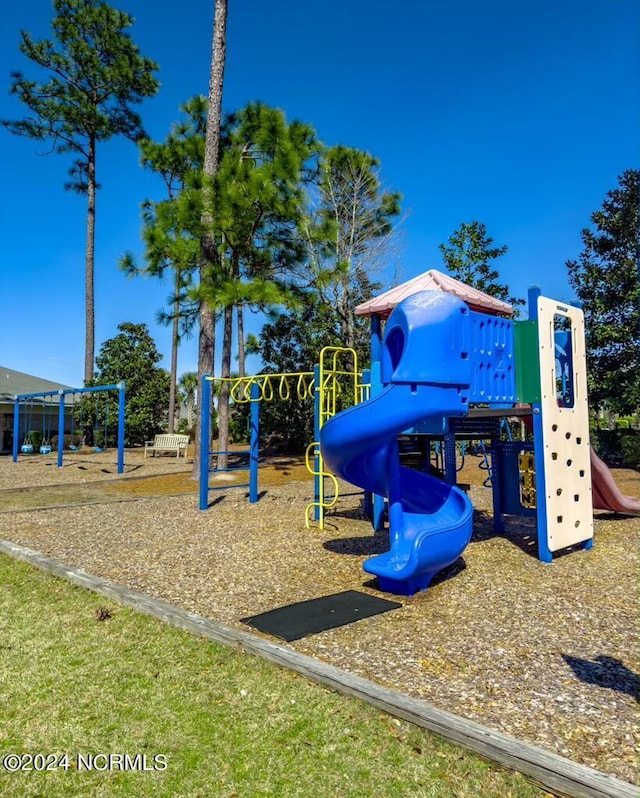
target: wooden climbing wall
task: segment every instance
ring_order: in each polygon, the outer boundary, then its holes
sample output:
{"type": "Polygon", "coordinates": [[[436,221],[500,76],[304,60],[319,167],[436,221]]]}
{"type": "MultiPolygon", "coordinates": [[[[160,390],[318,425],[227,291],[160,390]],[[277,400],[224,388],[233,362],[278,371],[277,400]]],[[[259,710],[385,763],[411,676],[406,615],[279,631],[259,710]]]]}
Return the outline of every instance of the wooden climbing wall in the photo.
{"type": "Polygon", "coordinates": [[[589,540],[593,537],[593,519],[586,372],[586,361],[583,314],[580,309],[563,305],[541,295],[538,299],[538,323],[540,362],[541,404],[543,436],[544,468],[548,546],[551,552],[589,540]]]}

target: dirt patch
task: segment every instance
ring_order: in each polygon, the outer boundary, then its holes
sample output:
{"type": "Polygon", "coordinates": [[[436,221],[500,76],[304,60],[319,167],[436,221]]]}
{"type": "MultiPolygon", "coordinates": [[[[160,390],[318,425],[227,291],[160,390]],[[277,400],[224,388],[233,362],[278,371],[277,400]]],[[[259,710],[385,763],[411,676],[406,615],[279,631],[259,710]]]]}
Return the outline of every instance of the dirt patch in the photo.
{"type": "MultiPolygon", "coordinates": [[[[0,512],[101,502],[119,501],[125,498],[147,498],[188,494],[197,494],[200,482],[191,478],[191,463],[182,461],[174,466],[183,470],[147,476],[135,476],[135,471],[123,478],[113,472],[109,480],[72,483],[46,486],[26,487],[0,490],[0,512]]],[[[279,486],[294,481],[312,480],[311,474],[307,471],[303,457],[282,456],[266,458],[260,466],[258,479],[260,488],[279,486]]],[[[244,470],[220,472],[224,479],[219,482],[230,488],[237,484],[245,484],[248,480],[248,472],[244,470]]],[[[66,468],[81,467],[84,476],[100,465],[101,461],[80,461],[66,468]]],[[[216,485],[216,474],[211,473],[210,485],[216,485]]]]}

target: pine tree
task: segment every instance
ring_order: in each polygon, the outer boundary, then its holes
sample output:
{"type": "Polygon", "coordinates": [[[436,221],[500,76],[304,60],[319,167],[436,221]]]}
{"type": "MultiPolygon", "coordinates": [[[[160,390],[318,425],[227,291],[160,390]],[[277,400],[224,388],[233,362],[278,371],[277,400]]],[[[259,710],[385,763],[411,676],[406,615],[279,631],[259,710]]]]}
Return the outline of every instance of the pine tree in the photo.
{"type": "Polygon", "coordinates": [[[618,179],[618,188],[608,192],[601,208],[591,215],[592,229],[586,228],[582,231],[583,249],[578,259],[567,261],[570,283],[582,304],[585,316],[587,356],[591,408],[601,408],[606,402],[618,413],[633,413],[640,407],[640,239],[639,234],[640,214],[640,170],[627,170],[618,179]]]}
{"type": "MultiPolygon", "coordinates": [[[[222,103],[226,57],[227,0],[214,0],[214,12],[207,108],[207,118],[203,170],[205,178],[204,189],[208,189],[218,167],[220,144],[220,133],[222,114],[222,103]]],[[[198,380],[200,385],[205,374],[212,374],[214,367],[215,345],[215,311],[199,296],[198,373],[198,380]]],[[[215,235],[211,227],[210,202],[202,205],[201,221],[202,225],[201,240],[200,284],[205,284],[213,280],[218,266],[215,235]]],[[[200,438],[201,416],[199,411],[197,418],[192,479],[198,479],[200,466],[200,438]]]]}
{"type": "MultiPolygon", "coordinates": [[[[225,125],[224,144],[210,193],[203,201],[210,202],[208,213],[220,253],[219,267],[209,280],[199,285],[199,295],[209,308],[222,310],[223,316],[223,338],[221,376],[227,379],[231,373],[232,323],[234,309],[241,305],[262,310],[294,301],[296,293],[292,271],[304,252],[295,234],[303,203],[302,183],[308,163],[315,154],[317,147],[314,130],[297,120],[288,124],[282,111],[259,103],[253,103],[228,118],[225,125]]],[[[228,444],[228,383],[222,383],[219,401],[219,448],[224,452],[228,444]]],[[[224,468],[224,455],[217,462],[224,468]]]]}
{"type": "Polygon", "coordinates": [[[119,134],[135,142],[143,135],[140,116],[131,107],[156,93],[159,85],[153,73],[158,68],[155,62],[140,55],[127,30],[134,22],[129,15],[96,0],[53,0],[55,15],[52,24],[54,39],[35,41],[27,31],[21,31],[20,52],[51,76],[46,82],[30,80],[20,72],[13,72],[11,92],[25,104],[31,115],[19,121],[2,120],[2,124],[14,134],[50,143],[52,152],[72,155],[74,159],[70,172],[71,181],[65,187],[87,195],[87,215],[85,269],[85,301],[86,335],[84,374],[85,381],[91,380],[93,372],[95,337],[94,265],[97,176],[96,171],[97,144],[119,134]]]}
{"type": "Polygon", "coordinates": [[[181,338],[190,335],[197,320],[198,306],[189,294],[200,262],[200,245],[201,231],[200,202],[194,202],[194,188],[197,195],[201,180],[200,173],[203,165],[206,117],[206,98],[196,96],[180,107],[186,118],[175,125],[162,143],[145,139],[140,142],[142,164],[161,178],[168,196],[159,202],[147,200],[143,203],[143,239],[145,247],[143,268],[137,265],[132,254],[128,253],[121,259],[120,266],[129,276],[142,275],[162,279],[171,272],[172,292],[168,298],[170,312],[159,311],[158,320],[161,324],[171,324],[172,332],[168,432],[174,432],[176,409],[178,345],[181,338]]]}
{"type": "Polygon", "coordinates": [[[500,275],[491,263],[506,253],[508,249],[507,244],[496,248],[492,237],[488,236],[485,224],[475,220],[470,223],[463,222],[460,226],[448,239],[448,243],[439,245],[446,268],[450,275],[464,283],[500,300],[507,302],[513,306],[520,306],[525,304],[524,300],[510,296],[509,286],[498,282],[500,275]]]}

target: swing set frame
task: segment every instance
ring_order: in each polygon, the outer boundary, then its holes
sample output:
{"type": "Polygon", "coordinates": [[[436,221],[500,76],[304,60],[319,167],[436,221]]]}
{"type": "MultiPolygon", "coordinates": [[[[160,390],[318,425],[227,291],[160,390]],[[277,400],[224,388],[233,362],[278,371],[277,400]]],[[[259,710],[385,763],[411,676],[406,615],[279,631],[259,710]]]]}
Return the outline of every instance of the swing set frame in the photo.
{"type": "MultiPolygon", "coordinates": [[[[13,463],[18,461],[20,427],[20,411],[22,403],[31,402],[35,399],[42,399],[44,408],[46,398],[58,398],[59,402],[58,413],[58,433],[57,468],[63,467],[64,445],[59,443],[64,440],[65,410],[65,397],[93,393],[112,391],[118,391],[118,429],[117,452],[117,473],[122,474],[124,470],[124,437],[125,415],[125,382],[115,384],[82,388],[59,389],[58,391],[49,391],[16,395],[14,399],[13,442],[13,463]]],[[[25,434],[29,431],[25,430],[25,434]]]]}

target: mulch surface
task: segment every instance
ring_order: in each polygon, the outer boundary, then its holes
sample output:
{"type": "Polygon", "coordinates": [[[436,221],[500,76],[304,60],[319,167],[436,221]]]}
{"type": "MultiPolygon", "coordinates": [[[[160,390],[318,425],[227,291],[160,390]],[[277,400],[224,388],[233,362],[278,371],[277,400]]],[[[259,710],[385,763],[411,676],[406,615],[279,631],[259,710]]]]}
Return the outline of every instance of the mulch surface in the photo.
{"type": "MultiPolygon", "coordinates": [[[[244,488],[211,494],[211,509],[200,513],[189,461],[165,457],[143,460],[141,453],[128,453],[124,477],[117,475],[109,453],[55,468],[51,458],[0,460],[0,536],[97,575],[248,631],[240,620],[292,604],[354,590],[398,601],[402,607],[290,642],[292,648],[532,743],[631,782],[638,782],[639,567],[640,520],[595,511],[595,547],[556,558],[550,566],[536,558],[535,525],[531,519],[508,518],[504,535],[493,533],[490,490],[481,486],[487,474],[478,467],[479,458],[469,457],[458,481],[468,484],[475,511],[473,539],[460,560],[440,575],[428,590],[410,598],[385,595],[362,569],[363,560],[388,548],[388,534],[374,533],[362,513],[362,494],[348,484],[322,530],[305,527],[305,509],[312,498],[312,481],[298,458],[275,458],[260,471],[260,502],[249,505],[244,488]],[[33,511],[38,491],[53,490],[48,509],[33,511]],[[81,502],[83,496],[94,502],[63,507],[65,496],[81,502]],[[15,509],[20,497],[31,497],[25,510],[15,509]]],[[[613,473],[622,491],[640,496],[640,473],[618,469],[613,473]]]]}

